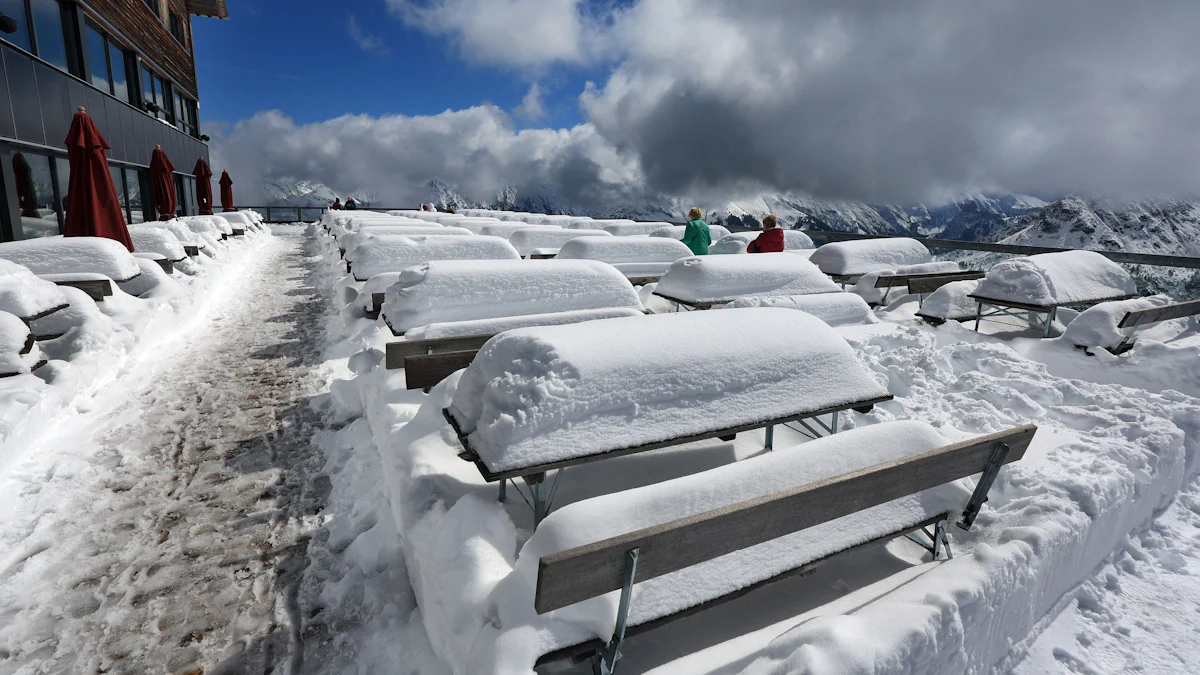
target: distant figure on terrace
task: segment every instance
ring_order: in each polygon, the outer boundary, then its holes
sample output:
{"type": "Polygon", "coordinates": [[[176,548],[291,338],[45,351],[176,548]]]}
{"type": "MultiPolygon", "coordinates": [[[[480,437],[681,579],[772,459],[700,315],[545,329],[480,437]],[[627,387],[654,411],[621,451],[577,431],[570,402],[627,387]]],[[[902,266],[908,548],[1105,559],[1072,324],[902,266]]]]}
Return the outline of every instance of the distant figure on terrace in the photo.
{"type": "Polygon", "coordinates": [[[348,197],[344,208],[347,210],[357,210],[358,206],[357,203],[353,197],[348,197]]]}
{"type": "Polygon", "coordinates": [[[773,215],[767,215],[763,220],[763,232],[747,246],[747,253],[783,252],[785,248],[784,234],[783,229],[778,226],[777,218],[773,215]]]}
{"type": "Polygon", "coordinates": [[[702,209],[696,208],[691,208],[688,214],[689,221],[686,225],[685,233],[681,241],[696,255],[708,255],[711,240],[711,233],[708,225],[703,219],[702,209]]]}
{"type": "Polygon", "coordinates": [[[454,205],[451,203],[452,204],[447,204],[444,209],[444,212],[450,214],[454,214],[456,213],[454,205]]]}
{"type": "Polygon", "coordinates": [[[432,211],[434,210],[432,204],[422,203],[421,208],[422,211],[432,211]]]}
{"type": "Polygon", "coordinates": [[[340,198],[335,198],[334,203],[330,206],[331,210],[342,210],[342,204],[340,198]]]}

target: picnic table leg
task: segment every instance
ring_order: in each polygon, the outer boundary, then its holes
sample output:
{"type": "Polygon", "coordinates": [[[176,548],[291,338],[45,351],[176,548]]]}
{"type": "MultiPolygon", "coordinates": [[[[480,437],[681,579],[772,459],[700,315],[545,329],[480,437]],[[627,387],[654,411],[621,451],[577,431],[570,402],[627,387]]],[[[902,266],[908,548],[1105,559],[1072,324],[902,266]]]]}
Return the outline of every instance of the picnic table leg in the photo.
{"type": "Polygon", "coordinates": [[[544,517],[544,501],[542,497],[542,487],[543,481],[539,481],[530,485],[531,490],[534,510],[534,529],[536,529],[544,517]]]}
{"type": "Polygon", "coordinates": [[[1052,331],[1052,326],[1056,317],[1057,307],[1053,307],[1047,314],[1045,330],[1044,331],[1044,338],[1049,338],[1052,331]]]}
{"type": "Polygon", "coordinates": [[[977,312],[975,326],[975,331],[978,332],[980,327],[984,303],[980,302],[977,302],[977,312]]]}
{"type": "Polygon", "coordinates": [[[773,450],[774,425],[770,425],[766,427],[765,434],[765,442],[764,449],[769,451],[773,450]]]}
{"type": "Polygon", "coordinates": [[[498,497],[498,501],[502,503],[506,502],[506,493],[507,479],[502,479],[499,484],[498,497]]]}
{"type": "Polygon", "coordinates": [[[621,657],[620,649],[624,639],[632,590],[636,573],[637,562],[640,548],[633,548],[626,553],[626,562],[614,633],[608,644],[596,651],[593,658],[593,671],[595,675],[611,675],[615,670],[616,663],[621,657]]]}

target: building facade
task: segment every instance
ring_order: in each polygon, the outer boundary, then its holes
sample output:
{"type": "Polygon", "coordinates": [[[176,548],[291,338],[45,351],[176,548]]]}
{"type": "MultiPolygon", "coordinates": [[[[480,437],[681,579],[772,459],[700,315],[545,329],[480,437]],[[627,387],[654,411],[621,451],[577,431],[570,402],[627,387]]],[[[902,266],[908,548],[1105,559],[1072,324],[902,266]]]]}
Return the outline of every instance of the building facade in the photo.
{"type": "Polygon", "coordinates": [[[0,0],[0,97],[0,240],[8,241],[60,234],[65,220],[64,207],[69,174],[65,142],[73,114],[79,106],[85,107],[110,145],[110,170],[128,222],[135,223],[156,218],[147,169],[153,149],[161,144],[174,165],[180,216],[198,213],[193,167],[200,156],[208,160],[207,138],[200,135],[197,79],[192,44],[191,16],[227,17],[225,0],[0,0]]]}

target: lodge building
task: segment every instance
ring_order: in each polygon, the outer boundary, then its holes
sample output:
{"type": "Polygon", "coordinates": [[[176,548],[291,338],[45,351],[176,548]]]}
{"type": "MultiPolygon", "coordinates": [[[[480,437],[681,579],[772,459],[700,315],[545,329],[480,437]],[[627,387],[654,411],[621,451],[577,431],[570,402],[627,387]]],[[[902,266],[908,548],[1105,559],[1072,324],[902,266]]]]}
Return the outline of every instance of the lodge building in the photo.
{"type": "Polygon", "coordinates": [[[191,26],[192,15],[228,19],[225,0],[0,0],[0,205],[0,242],[61,234],[69,173],[65,142],[73,114],[79,106],[84,106],[111,147],[109,167],[128,222],[135,223],[156,218],[147,171],[153,149],[161,144],[177,170],[175,177],[180,216],[198,213],[193,168],[199,156],[208,159],[207,137],[200,134],[198,92],[191,26]]]}

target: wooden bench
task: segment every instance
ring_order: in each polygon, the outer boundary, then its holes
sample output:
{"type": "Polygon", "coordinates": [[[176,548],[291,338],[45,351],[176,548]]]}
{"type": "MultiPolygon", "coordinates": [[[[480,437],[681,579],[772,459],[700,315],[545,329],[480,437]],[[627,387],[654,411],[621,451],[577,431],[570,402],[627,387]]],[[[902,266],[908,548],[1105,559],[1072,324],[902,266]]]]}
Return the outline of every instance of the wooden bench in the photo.
{"type": "Polygon", "coordinates": [[[154,262],[158,264],[162,268],[165,273],[169,274],[173,274],[173,262],[167,259],[163,258],[164,259],[154,259],[154,262]]]}
{"type": "Polygon", "coordinates": [[[893,396],[889,395],[811,410],[798,410],[786,416],[673,438],[643,445],[619,448],[595,454],[501,471],[492,472],[471,448],[470,443],[447,408],[443,408],[443,417],[448,421],[464,450],[459,457],[474,463],[485,482],[499,482],[499,501],[505,501],[507,482],[514,480],[513,487],[518,489],[514,479],[521,479],[530,489],[531,499],[527,500],[534,512],[534,527],[538,525],[552,507],[558,484],[565,470],[573,466],[716,438],[727,442],[735,439],[737,434],[764,428],[766,436],[764,450],[773,450],[774,426],[798,422],[804,425],[814,437],[820,435],[819,429],[807,424],[807,420],[815,420],[830,435],[837,432],[839,413],[850,410],[866,414],[877,404],[892,400],[893,396]],[[543,488],[547,472],[557,472],[548,493],[543,488]],[[830,426],[819,421],[819,416],[831,416],[830,426]]]}
{"type": "Polygon", "coordinates": [[[981,271],[966,270],[954,272],[894,275],[886,275],[878,277],[874,288],[884,289],[884,295],[880,302],[871,306],[886,305],[888,295],[893,287],[907,286],[907,294],[915,294],[919,296],[919,305],[923,304],[925,294],[930,293],[944,285],[954,281],[983,279],[986,273],[981,271]]]}
{"type": "Polygon", "coordinates": [[[642,275],[628,276],[626,277],[630,284],[636,286],[643,286],[652,283],[658,283],[661,279],[661,274],[657,275],[642,275]]]}
{"type": "Polygon", "coordinates": [[[657,296],[674,303],[678,306],[688,308],[689,311],[700,310],[707,310],[714,306],[731,302],[738,298],[731,298],[708,302],[696,303],[683,300],[654,291],[653,295],[657,296]]]}
{"type": "Polygon", "coordinates": [[[102,301],[106,297],[113,296],[112,281],[108,279],[89,279],[85,280],[68,280],[54,281],[57,285],[73,287],[83,291],[96,302],[102,301]]]}
{"type": "Polygon", "coordinates": [[[406,368],[405,360],[413,357],[431,355],[441,355],[446,353],[468,351],[473,354],[479,350],[494,334],[424,340],[390,342],[385,345],[385,368],[390,370],[406,368]]]}
{"type": "Polygon", "coordinates": [[[971,528],[1002,465],[1020,460],[1032,441],[1037,427],[1028,425],[938,448],[927,452],[672,521],[541,557],[539,561],[533,608],[540,615],[617,590],[621,592],[613,635],[607,642],[598,638],[550,652],[539,659],[538,665],[591,654],[595,673],[613,673],[625,638],[645,632],[728,601],[785,578],[806,574],[819,566],[851,552],[923,530],[930,542],[916,540],[937,559],[941,552],[952,557],[946,531],[947,513],[908,525],[886,535],[806,563],[771,578],[672,614],[632,626],[627,625],[634,584],[656,578],[981,472],[981,476],[956,525],[965,531],[971,528]]]}
{"type": "Polygon", "coordinates": [[[1132,348],[1136,332],[1144,325],[1200,314],[1200,300],[1185,302],[1127,312],[1117,326],[1122,329],[1127,328],[1131,329],[1122,341],[1115,347],[1108,350],[1115,354],[1121,354],[1132,348]]]}
{"type": "Polygon", "coordinates": [[[198,245],[183,244],[183,247],[186,255],[190,257],[198,257],[200,249],[198,245]]]}
{"type": "Polygon", "coordinates": [[[531,253],[527,258],[531,260],[548,259],[552,259],[556,258],[557,254],[537,253],[531,253]]]}
{"type": "Polygon", "coordinates": [[[1109,301],[1131,299],[1135,295],[1124,295],[1051,305],[1038,305],[998,299],[972,294],[968,296],[976,301],[975,331],[979,330],[980,323],[983,318],[999,316],[1009,316],[1026,320],[1033,327],[1043,328],[1043,338],[1049,338],[1057,312],[1060,307],[1089,306],[1109,301]],[[1034,318],[1039,314],[1045,314],[1044,322],[1034,318]],[[992,311],[985,311],[985,306],[995,307],[992,311]]]}
{"type": "Polygon", "coordinates": [[[245,232],[244,228],[232,228],[232,236],[244,236],[245,232]]]}

